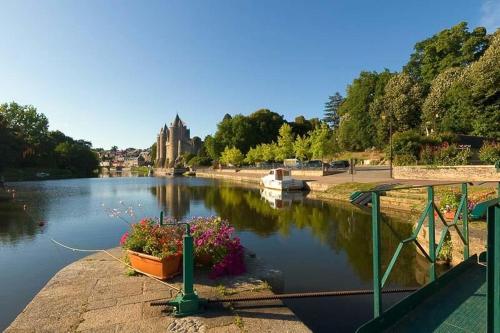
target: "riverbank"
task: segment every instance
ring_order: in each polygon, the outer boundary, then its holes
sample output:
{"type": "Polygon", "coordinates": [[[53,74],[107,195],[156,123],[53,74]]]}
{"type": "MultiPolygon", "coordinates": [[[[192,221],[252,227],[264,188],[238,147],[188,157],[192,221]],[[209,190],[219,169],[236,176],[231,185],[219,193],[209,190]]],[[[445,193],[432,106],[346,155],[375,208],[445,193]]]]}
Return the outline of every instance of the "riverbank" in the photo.
{"type": "Polygon", "coordinates": [[[31,168],[8,168],[3,171],[0,175],[2,177],[8,182],[23,181],[52,180],[63,179],[84,178],[89,176],[83,176],[75,174],[71,170],[67,169],[50,168],[36,167],[31,168]]]}
{"type": "MultiPolygon", "coordinates": [[[[175,291],[145,276],[125,276],[125,266],[104,253],[97,253],[79,260],[60,270],[35,297],[7,329],[6,332],[32,331],[123,332],[279,332],[311,332],[285,305],[278,301],[266,302],[264,307],[255,308],[253,303],[238,304],[234,303],[223,306],[211,306],[204,313],[186,318],[175,318],[162,308],[149,306],[151,301],[169,299],[175,296],[175,291]]],[[[267,295],[273,294],[269,284],[279,284],[279,275],[254,256],[247,254],[246,259],[248,273],[241,276],[214,280],[208,279],[206,271],[195,270],[195,288],[201,297],[210,298],[267,295]]],[[[119,247],[108,251],[118,257],[124,254],[119,247]]],[[[181,277],[168,282],[177,288],[181,287],[181,277]]]]}

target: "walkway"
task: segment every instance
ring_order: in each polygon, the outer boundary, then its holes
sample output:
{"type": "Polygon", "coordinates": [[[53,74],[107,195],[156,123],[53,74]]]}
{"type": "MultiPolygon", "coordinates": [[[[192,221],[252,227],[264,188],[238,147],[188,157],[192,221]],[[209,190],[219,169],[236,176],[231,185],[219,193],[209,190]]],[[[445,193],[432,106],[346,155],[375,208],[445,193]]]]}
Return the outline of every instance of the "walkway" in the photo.
{"type": "Polygon", "coordinates": [[[429,332],[448,332],[452,333],[467,332],[486,332],[486,326],[487,289],[486,280],[486,267],[477,264],[472,266],[455,279],[449,284],[435,293],[432,297],[421,303],[416,307],[406,316],[401,319],[389,332],[406,332],[410,333],[429,332]]]}
{"type": "MultiPolygon", "coordinates": [[[[151,307],[150,302],[175,296],[168,287],[144,276],[126,276],[124,266],[104,253],[98,253],[82,259],[64,268],[55,275],[7,329],[6,332],[74,332],[189,332],[311,332],[294,314],[279,301],[268,302],[266,307],[253,308],[251,303],[233,304],[232,308],[219,306],[210,308],[203,314],[186,318],[174,318],[165,311],[165,307],[151,307]]],[[[267,275],[272,277],[273,271],[263,265],[258,259],[247,256],[248,273],[242,276],[214,281],[209,279],[206,273],[195,272],[196,289],[201,297],[216,298],[226,295],[251,296],[273,294],[267,284],[253,277],[267,275]]],[[[109,251],[118,257],[123,256],[120,248],[109,251]]],[[[177,278],[172,282],[176,287],[181,288],[181,278],[177,278]]]]}

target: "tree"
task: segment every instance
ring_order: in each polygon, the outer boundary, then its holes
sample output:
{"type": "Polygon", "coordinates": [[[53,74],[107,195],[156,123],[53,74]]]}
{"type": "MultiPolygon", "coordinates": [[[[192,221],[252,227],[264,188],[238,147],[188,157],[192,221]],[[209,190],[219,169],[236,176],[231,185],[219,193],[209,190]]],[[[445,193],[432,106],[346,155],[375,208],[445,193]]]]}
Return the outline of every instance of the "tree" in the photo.
{"type": "Polygon", "coordinates": [[[421,118],[421,107],[423,100],[423,91],[418,83],[413,81],[409,74],[405,73],[401,73],[396,75],[395,75],[390,79],[385,87],[385,93],[383,97],[383,104],[387,115],[392,122],[393,130],[396,131],[405,131],[419,126],[421,118]]]}
{"type": "Polygon", "coordinates": [[[203,147],[209,157],[213,160],[218,160],[220,156],[220,154],[222,150],[221,144],[214,139],[211,135],[207,135],[204,140],[203,147]]]}
{"type": "Polygon", "coordinates": [[[280,161],[294,156],[294,152],[293,147],[294,139],[291,126],[285,123],[281,127],[279,130],[279,135],[278,139],[276,156],[276,160],[280,161]]]}
{"type": "Polygon", "coordinates": [[[324,122],[322,125],[310,133],[309,142],[310,140],[310,150],[313,158],[318,159],[322,159],[326,156],[333,153],[334,149],[332,136],[331,135],[331,131],[327,125],[324,122]]]}
{"type": "Polygon", "coordinates": [[[328,101],[325,104],[323,121],[325,121],[333,130],[339,126],[340,118],[338,112],[339,108],[342,103],[344,99],[339,92],[336,92],[335,95],[328,97],[328,101]]]}
{"type": "Polygon", "coordinates": [[[272,143],[261,144],[262,155],[262,159],[267,162],[274,162],[276,159],[277,146],[276,143],[272,142],[272,143]]]}
{"type": "Polygon", "coordinates": [[[250,149],[246,155],[245,162],[249,163],[250,164],[254,164],[254,163],[263,161],[262,152],[262,145],[257,145],[256,147],[250,148],[250,149]]]}
{"type": "Polygon", "coordinates": [[[57,145],[55,151],[57,158],[58,168],[71,170],[74,175],[82,177],[91,176],[98,167],[99,163],[97,156],[87,145],[77,142],[73,143],[69,142],[64,142],[57,145]]]}
{"type": "Polygon", "coordinates": [[[410,60],[404,68],[404,71],[417,81],[422,82],[426,89],[438,74],[451,67],[463,67],[468,65],[477,60],[482,55],[489,45],[489,40],[484,27],[478,27],[469,33],[466,21],[462,22],[454,26],[444,30],[435,35],[416,44],[414,48],[415,52],[410,56],[410,60]]]}
{"type": "Polygon", "coordinates": [[[422,108],[422,126],[425,130],[427,134],[444,130],[441,126],[442,120],[447,118],[448,110],[446,106],[446,100],[449,90],[457,80],[463,73],[464,69],[459,67],[454,67],[446,70],[441,73],[432,81],[429,92],[424,101],[422,108]]]}
{"type": "Polygon", "coordinates": [[[241,164],[244,160],[244,156],[240,150],[238,148],[234,147],[226,147],[222,153],[221,156],[220,161],[221,163],[229,165],[229,164],[237,166],[241,165],[241,164]]]}
{"type": "Polygon", "coordinates": [[[346,98],[339,107],[338,112],[340,116],[340,121],[337,138],[342,148],[346,150],[362,150],[376,145],[376,125],[380,118],[374,117],[370,112],[370,106],[372,102],[383,95],[385,86],[388,80],[393,74],[386,70],[380,73],[364,71],[360,73],[359,77],[355,79],[352,84],[348,86],[346,98]]]}
{"type": "Polygon", "coordinates": [[[156,157],[157,150],[156,152],[157,148],[157,142],[154,142],[150,148],[151,152],[151,159],[152,163],[155,163],[157,156],[156,157]]]}
{"type": "Polygon", "coordinates": [[[296,158],[301,161],[307,160],[311,157],[310,150],[310,144],[309,139],[305,136],[297,136],[294,142],[293,148],[294,150],[295,158],[296,158]]]}

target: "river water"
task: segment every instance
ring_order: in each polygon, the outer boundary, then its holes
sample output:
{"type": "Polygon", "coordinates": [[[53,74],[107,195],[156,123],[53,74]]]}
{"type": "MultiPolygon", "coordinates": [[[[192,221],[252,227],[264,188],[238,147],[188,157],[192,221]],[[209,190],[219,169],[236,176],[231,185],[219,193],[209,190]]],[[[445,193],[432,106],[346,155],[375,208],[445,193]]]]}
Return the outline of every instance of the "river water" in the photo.
{"type": "MultiPolygon", "coordinates": [[[[185,219],[191,216],[205,216],[218,215],[229,220],[234,225],[243,244],[272,266],[282,271],[284,278],[284,292],[322,291],[372,288],[371,247],[371,230],[369,213],[348,204],[311,200],[301,194],[294,194],[283,197],[278,193],[205,179],[181,177],[177,178],[130,177],[126,178],[99,178],[11,183],[16,189],[16,201],[0,203],[0,330],[5,328],[58,270],[85,255],[61,248],[50,241],[54,239],[77,248],[109,248],[117,246],[121,236],[129,227],[119,218],[110,216],[110,209],[121,210],[123,217],[130,221],[132,217],[123,215],[128,207],[132,207],[137,217],[158,216],[161,210],[178,219],[185,219]]],[[[351,297],[303,299],[285,302],[314,332],[351,332],[372,316],[372,296],[353,296],[351,297]]],[[[414,247],[408,246],[403,252],[389,280],[388,287],[401,287],[418,286],[422,274],[414,247]]],[[[382,266],[388,262],[400,239],[410,235],[412,227],[405,215],[398,218],[384,216],[382,227],[382,266]]],[[[385,308],[404,295],[388,295],[383,297],[385,308]]]]}

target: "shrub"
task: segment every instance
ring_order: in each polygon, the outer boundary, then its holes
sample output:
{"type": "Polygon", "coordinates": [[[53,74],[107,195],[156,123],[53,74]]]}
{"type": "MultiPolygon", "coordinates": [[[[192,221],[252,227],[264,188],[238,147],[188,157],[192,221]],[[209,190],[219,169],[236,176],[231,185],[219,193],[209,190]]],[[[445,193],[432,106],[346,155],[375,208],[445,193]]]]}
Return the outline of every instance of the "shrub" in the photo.
{"type": "Polygon", "coordinates": [[[394,165],[399,166],[412,165],[416,165],[417,160],[414,155],[408,154],[405,154],[401,155],[395,155],[394,158],[394,162],[393,160],[394,165]]]}
{"type": "Polygon", "coordinates": [[[492,142],[484,142],[481,148],[480,147],[479,156],[480,160],[484,162],[489,164],[493,164],[500,160],[500,143],[492,142]]]}
{"type": "Polygon", "coordinates": [[[435,163],[442,165],[464,165],[468,164],[468,161],[472,154],[469,147],[462,148],[456,147],[458,146],[454,144],[450,145],[444,144],[442,146],[436,149],[435,156],[435,163]]]}
{"type": "Polygon", "coordinates": [[[202,166],[210,166],[212,161],[211,160],[209,157],[197,156],[195,156],[189,160],[188,165],[193,167],[202,166]]]}
{"type": "MultiPolygon", "coordinates": [[[[418,156],[420,150],[422,138],[418,131],[414,130],[409,130],[407,131],[394,133],[392,137],[392,147],[394,156],[401,155],[411,155],[416,159],[418,156]]],[[[391,147],[386,147],[386,155],[389,148],[391,147]]]]}

